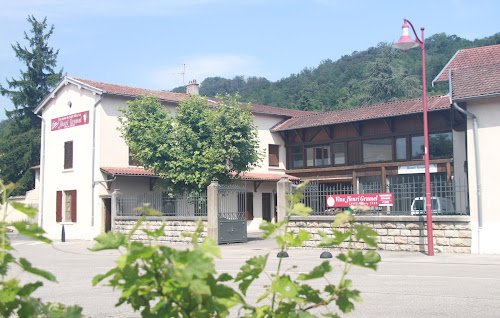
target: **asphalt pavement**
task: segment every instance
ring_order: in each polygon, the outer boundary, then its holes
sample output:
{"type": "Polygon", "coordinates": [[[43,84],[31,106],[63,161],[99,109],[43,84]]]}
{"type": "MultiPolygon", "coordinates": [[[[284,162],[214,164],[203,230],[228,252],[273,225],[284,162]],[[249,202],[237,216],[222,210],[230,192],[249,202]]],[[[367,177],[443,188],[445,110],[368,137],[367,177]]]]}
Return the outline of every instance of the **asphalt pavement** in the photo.
{"type": "MultiPolygon", "coordinates": [[[[356,304],[355,310],[344,317],[500,317],[500,255],[449,254],[441,253],[431,257],[421,253],[379,251],[382,260],[377,271],[353,266],[348,277],[353,281],[353,287],[360,290],[364,301],[356,304]]],[[[115,250],[92,252],[88,250],[95,243],[88,241],[78,241],[54,242],[50,245],[38,242],[13,234],[12,236],[13,247],[36,266],[49,271],[56,275],[58,283],[46,282],[34,295],[48,301],[55,301],[70,305],[75,304],[82,306],[87,317],[141,317],[128,306],[114,307],[120,295],[110,287],[100,285],[93,287],[91,281],[95,275],[104,273],[113,267],[120,252],[115,250]]],[[[270,254],[266,271],[270,274],[276,271],[278,260],[277,256],[278,250],[273,239],[260,240],[256,238],[259,233],[249,233],[249,243],[220,245],[222,258],[215,261],[218,273],[226,272],[234,276],[248,258],[258,255],[270,254]]],[[[305,272],[320,264],[325,259],[320,259],[321,250],[317,249],[288,249],[289,257],[284,259],[282,267],[290,272],[292,276],[305,272]]],[[[268,283],[268,278],[263,274],[248,291],[248,301],[255,302],[263,291],[262,286],[268,283]]],[[[340,276],[340,264],[334,257],[331,261],[335,271],[327,278],[334,283],[340,276]]],[[[320,280],[310,283],[316,287],[322,287],[325,281],[320,280]]],[[[188,248],[188,245],[178,244],[173,246],[181,249],[188,248]]],[[[22,274],[21,279],[32,280],[30,276],[22,274]]],[[[334,256],[338,252],[331,250],[334,256]]]]}

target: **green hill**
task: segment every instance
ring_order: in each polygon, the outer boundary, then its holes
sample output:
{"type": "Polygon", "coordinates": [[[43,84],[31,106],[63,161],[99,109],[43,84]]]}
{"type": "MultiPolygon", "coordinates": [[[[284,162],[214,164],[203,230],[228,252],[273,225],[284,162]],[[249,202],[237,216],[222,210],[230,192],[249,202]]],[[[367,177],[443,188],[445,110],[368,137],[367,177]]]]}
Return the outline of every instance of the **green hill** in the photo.
{"type": "MultiPolygon", "coordinates": [[[[261,77],[251,77],[237,76],[232,79],[217,77],[206,78],[200,85],[200,95],[213,97],[217,94],[231,94],[240,93],[242,101],[272,106],[315,111],[324,111],[419,97],[422,97],[421,64],[421,49],[414,49],[406,52],[392,49],[390,43],[381,43],[376,47],[372,47],[367,50],[346,55],[335,61],[328,59],[323,61],[315,68],[305,68],[301,72],[274,82],[261,77]]],[[[439,33],[426,39],[426,62],[428,91],[429,95],[448,93],[447,83],[431,87],[431,82],[457,50],[488,45],[500,44],[500,33],[485,38],[472,41],[455,36],[439,33]]],[[[173,92],[185,92],[185,87],[176,87],[173,92]]]]}

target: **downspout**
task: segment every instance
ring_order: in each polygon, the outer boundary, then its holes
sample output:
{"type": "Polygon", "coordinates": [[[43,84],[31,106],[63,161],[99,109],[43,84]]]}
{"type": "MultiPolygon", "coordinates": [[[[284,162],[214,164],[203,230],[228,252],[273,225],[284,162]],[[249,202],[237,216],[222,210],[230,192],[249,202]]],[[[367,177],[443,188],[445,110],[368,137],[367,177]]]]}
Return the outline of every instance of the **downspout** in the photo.
{"type": "Polygon", "coordinates": [[[456,102],[453,102],[453,107],[458,111],[467,116],[471,117],[473,120],[473,125],[474,145],[476,173],[477,193],[478,215],[478,221],[479,231],[481,231],[483,226],[482,217],[482,192],[480,168],[479,153],[478,134],[477,121],[477,117],[473,114],[465,110],[458,106],[456,102]]]}
{"type": "Polygon", "coordinates": [[[95,148],[96,140],[95,142],[96,130],[96,111],[97,105],[101,102],[105,95],[103,92],[99,100],[94,104],[93,111],[93,125],[92,146],[92,168],[91,172],[92,178],[92,184],[91,215],[91,226],[94,227],[94,218],[95,190],[94,192],[95,184],[95,148]]]}
{"type": "Polygon", "coordinates": [[[42,147],[41,152],[40,173],[40,188],[41,186],[40,195],[40,215],[39,226],[43,228],[43,219],[44,197],[44,190],[45,168],[45,119],[41,116],[37,114],[34,114],[42,120],[42,147]]]}

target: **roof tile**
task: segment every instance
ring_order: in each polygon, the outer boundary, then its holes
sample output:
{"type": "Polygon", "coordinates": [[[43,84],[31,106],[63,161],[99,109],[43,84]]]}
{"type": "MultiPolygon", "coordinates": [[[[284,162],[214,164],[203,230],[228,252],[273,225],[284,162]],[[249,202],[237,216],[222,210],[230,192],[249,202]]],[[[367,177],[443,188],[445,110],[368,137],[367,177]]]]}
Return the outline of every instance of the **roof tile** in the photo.
{"type": "MultiPolygon", "coordinates": [[[[343,123],[372,119],[389,117],[423,112],[422,105],[422,98],[417,99],[413,99],[360,107],[337,110],[303,117],[295,117],[287,120],[273,129],[273,131],[280,131],[320,126],[343,123]]],[[[428,110],[431,111],[450,108],[450,104],[448,96],[432,96],[427,98],[427,102],[428,110]]]]}
{"type": "Polygon", "coordinates": [[[462,69],[452,70],[452,99],[455,100],[465,99],[473,97],[478,97],[497,94],[500,94],[500,63],[496,64],[490,65],[484,65],[462,69]]]}
{"type": "Polygon", "coordinates": [[[437,77],[432,82],[443,82],[448,81],[449,73],[449,69],[454,70],[476,66],[484,65],[488,65],[500,63],[500,44],[494,45],[474,48],[459,50],[437,77]]]}

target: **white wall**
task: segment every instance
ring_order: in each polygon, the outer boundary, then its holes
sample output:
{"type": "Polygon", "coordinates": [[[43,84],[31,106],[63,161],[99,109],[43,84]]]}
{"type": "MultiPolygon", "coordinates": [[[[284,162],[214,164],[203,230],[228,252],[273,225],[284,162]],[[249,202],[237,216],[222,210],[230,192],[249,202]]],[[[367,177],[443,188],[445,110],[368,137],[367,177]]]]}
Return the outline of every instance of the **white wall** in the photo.
{"type": "Polygon", "coordinates": [[[284,173],[286,166],[286,153],[283,140],[278,133],[274,133],[269,130],[284,119],[282,118],[284,117],[261,114],[254,114],[254,122],[256,125],[258,130],[259,148],[265,155],[265,156],[260,165],[251,169],[251,172],[266,173],[284,173]],[[280,162],[278,167],[269,167],[268,156],[268,145],[270,144],[279,145],[279,160],[280,162]]]}
{"type": "Polygon", "coordinates": [[[500,149],[498,140],[500,135],[500,98],[492,98],[473,101],[467,103],[467,110],[477,116],[478,130],[478,147],[480,155],[480,165],[482,201],[482,213],[483,227],[479,230],[478,217],[476,171],[474,148],[474,139],[472,127],[472,120],[468,118],[467,127],[467,151],[469,183],[470,211],[472,231],[472,253],[480,253],[489,254],[491,253],[500,254],[500,211],[498,203],[498,182],[500,179],[500,173],[498,165],[498,161],[500,157],[500,149]]]}

